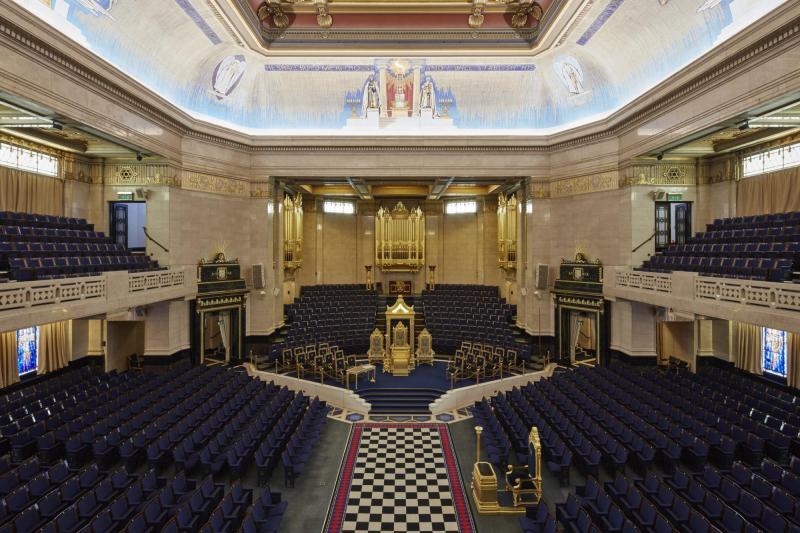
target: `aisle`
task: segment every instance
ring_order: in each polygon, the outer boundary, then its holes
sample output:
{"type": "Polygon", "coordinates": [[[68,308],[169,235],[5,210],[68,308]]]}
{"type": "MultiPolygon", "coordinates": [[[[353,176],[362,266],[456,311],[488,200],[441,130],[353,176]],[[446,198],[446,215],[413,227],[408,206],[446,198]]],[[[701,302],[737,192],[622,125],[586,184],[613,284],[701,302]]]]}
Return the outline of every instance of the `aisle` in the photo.
{"type": "Polygon", "coordinates": [[[324,531],[331,533],[348,532],[441,531],[473,533],[475,529],[447,424],[357,424],[352,427],[350,441],[344,455],[337,486],[332,499],[324,531]]]}

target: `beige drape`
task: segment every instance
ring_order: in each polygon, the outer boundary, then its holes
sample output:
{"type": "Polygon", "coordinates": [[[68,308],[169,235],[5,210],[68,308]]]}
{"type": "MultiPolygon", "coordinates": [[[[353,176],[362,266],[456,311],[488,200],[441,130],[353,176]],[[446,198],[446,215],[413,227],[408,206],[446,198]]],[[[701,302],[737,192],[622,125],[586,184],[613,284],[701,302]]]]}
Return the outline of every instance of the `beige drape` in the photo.
{"type": "Polygon", "coordinates": [[[789,333],[787,337],[788,346],[787,347],[787,384],[792,387],[796,388],[800,388],[800,333],[789,333]]]}
{"type": "Polygon", "coordinates": [[[734,322],[734,361],[737,368],[756,374],[762,374],[761,359],[761,336],[762,328],[759,326],[738,322],[734,322]]]}
{"type": "Polygon", "coordinates": [[[68,365],[70,357],[69,329],[67,320],[43,325],[40,328],[39,350],[38,357],[38,373],[43,374],[57,370],[68,365]]]}
{"type": "Polygon", "coordinates": [[[64,212],[64,185],[61,179],[31,173],[7,167],[0,166],[0,210],[63,216],[64,212]]]}
{"type": "Polygon", "coordinates": [[[800,167],[743,179],[737,183],[737,204],[736,209],[737,215],[742,216],[800,211],[800,167]]]}
{"type": "Polygon", "coordinates": [[[17,346],[16,331],[10,331],[8,332],[0,333],[0,388],[6,387],[15,383],[19,382],[17,355],[17,346]]]}

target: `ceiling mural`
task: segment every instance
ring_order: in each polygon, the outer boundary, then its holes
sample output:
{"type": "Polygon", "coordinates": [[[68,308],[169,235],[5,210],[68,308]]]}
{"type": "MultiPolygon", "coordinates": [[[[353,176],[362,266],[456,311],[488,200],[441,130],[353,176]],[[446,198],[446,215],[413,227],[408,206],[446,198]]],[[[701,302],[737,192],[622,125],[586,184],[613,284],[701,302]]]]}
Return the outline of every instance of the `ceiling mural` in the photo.
{"type": "Polygon", "coordinates": [[[786,0],[582,0],[577,21],[564,28],[552,46],[529,56],[406,57],[401,54],[389,57],[279,57],[246,47],[216,8],[214,0],[14,0],[53,27],[196,118],[252,134],[353,134],[378,132],[542,134],[565,130],[609,115],[778,6],[786,0]]]}

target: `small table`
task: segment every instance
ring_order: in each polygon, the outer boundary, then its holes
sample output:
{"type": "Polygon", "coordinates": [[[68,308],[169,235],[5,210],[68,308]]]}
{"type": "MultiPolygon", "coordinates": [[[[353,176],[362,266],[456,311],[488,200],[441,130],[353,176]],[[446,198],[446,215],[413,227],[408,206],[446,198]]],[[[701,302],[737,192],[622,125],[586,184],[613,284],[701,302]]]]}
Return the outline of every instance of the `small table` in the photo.
{"type": "Polygon", "coordinates": [[[376,369],[375,365],[369,364],[361,364],[347,369],[346,374],[346,388],[349,389],[349,385],[350,377],[354,375],[355,383],[355,390],[357,390],[358,381],[358,377],[362,374],[366,373],[369,379],[369,373],[372,372],[371,382],[375,382],[376,378],[376,369]]]}

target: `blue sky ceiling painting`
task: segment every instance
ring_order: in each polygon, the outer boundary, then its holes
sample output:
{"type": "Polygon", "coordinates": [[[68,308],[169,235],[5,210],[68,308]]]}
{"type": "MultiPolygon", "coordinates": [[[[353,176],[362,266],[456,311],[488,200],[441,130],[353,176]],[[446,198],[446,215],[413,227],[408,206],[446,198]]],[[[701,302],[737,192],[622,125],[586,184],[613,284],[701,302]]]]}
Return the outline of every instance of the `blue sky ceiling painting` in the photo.
{"type": "Polygon", "coordinates": [[[378,130],[459,133],[479,130],[483,133],[551,133],[603,118],[648,90],[781,4],[786,0],[596,0],[558,45],[529,57],[356,57],[346,58],[296,57],[272,58],[239,45],[206,4],[196,0],[52,0],[49,6],[40,0],[15,0],[48,24],[198,119],[254,134],[297,133],[354,133],[378,130]]]}

